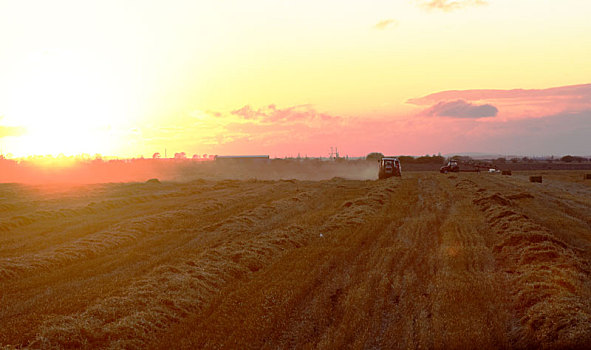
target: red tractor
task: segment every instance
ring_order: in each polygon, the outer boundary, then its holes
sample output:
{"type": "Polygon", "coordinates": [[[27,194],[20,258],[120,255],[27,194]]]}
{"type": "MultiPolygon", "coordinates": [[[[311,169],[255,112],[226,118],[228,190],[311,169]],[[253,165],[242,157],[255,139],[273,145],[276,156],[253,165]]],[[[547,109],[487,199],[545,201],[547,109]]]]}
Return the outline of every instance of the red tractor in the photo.
{"type": "Polygon", "coordinates": [[[447,165],[444,166],[440,168],[440,173],[457,172],[461,171],[457,161],[453,160],[450,160],[447,165]]]}

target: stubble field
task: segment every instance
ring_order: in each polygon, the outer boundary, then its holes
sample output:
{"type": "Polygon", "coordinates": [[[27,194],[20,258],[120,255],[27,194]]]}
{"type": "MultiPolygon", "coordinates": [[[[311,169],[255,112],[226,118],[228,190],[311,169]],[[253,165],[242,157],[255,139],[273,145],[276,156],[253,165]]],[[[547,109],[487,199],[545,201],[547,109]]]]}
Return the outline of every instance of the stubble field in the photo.
{"type": "Polygon", "coordinates": [[[401,179],[375,180],[236,180],[86,185],[71,187],[0,184],[0,346],[42,348],[463,348],[586,348],[591,342],[591,180],[584,180],[582,171],[545,171],[543,184],[527,182],[528,172],[514,172],[513,176],[470,173],[447,175],[431,172],[406,172],[401,179]]]}

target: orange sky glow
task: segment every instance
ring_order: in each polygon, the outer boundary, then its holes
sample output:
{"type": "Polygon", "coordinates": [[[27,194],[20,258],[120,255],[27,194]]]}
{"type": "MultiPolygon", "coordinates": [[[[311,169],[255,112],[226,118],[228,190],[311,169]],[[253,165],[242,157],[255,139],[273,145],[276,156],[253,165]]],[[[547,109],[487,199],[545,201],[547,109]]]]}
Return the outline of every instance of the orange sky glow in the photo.
{"type": "Polygon", "coordinates": [[[591,3],[577,0],[553,1],[415,0],[350,2],[301,0],[207,1],[4,1],[0,3],[0,145],[2,154],[11,156],[99,154],[122,157],[150,157],[156,152],[199,154],[266,154],[279,157],[293,155],[326,156],[332,146],[351,156],[362,156],[370,152],[413,155],[462,152],[525,155],[591,155],[591,20],[591,3]]]}

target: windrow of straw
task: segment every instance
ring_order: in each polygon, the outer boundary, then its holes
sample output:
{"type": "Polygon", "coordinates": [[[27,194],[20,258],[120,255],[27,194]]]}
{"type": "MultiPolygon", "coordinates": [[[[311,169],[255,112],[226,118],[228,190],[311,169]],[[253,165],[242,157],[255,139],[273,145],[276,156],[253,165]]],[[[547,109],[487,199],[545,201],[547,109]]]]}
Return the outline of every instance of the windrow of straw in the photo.
{"type": "Polygon", "coordinates": [[[457,186],[472,190],[474,194],[473,202],[485,215],[492,231],[497,237],[493,251],[499,266],[505,273],[512,300],[516,323],[512,333],[514,344],[519,347],[581,348],[591,343],[591,288],[588,282],[591,274],[591,267],[582,250],[568,244],[557,237],[549,230],[530,219],[520,211],[512,201],[534,197],[530,195],[507,196],[489,191],[479,191],[475,184],[464,181],[457,186]]]}

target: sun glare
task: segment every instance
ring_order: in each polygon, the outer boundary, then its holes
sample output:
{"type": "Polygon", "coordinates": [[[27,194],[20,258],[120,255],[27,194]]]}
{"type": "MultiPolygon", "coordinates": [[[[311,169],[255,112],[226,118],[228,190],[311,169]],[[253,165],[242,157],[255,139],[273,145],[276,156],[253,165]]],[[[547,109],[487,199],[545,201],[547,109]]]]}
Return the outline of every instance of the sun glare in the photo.
{"type": "Polygon", "coordinates": [[[111,127],[117,123],[117,115],[125,107],[116,99],[115,88],[106,76],[102,75],[99,70],[94,68],[93,62],[81,56],[66,52],[53,53],[46,52],[32,55],[21,68],[18,79],[19,83],[12,91],[11,105],[6,116],[15,123],[25,128],[26,132],[15,141],[14,154],[19,156],[38,155],[56,155],[60,154],[71,155],[86,153],[92,154],[110,151],[108,139],[111,127]]]}

